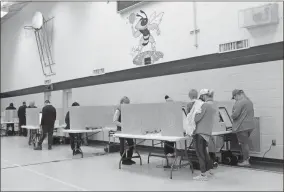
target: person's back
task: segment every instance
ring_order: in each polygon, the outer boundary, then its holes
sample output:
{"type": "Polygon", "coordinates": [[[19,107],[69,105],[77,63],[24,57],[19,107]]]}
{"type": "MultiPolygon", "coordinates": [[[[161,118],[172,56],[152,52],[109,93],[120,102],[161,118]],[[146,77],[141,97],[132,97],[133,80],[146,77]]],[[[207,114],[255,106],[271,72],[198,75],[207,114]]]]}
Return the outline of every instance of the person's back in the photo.
{"type": "Polygon", "coordinates": [[[6,109],[7,110],[16,110],[16,109],[13,104],[12,102],[6,109]]]}
{"type": "Polygon", "coordinates": [[[233,131],[237,132],[242,131],[254,129],[254,107],[252,101],[245,97],[238,101],[237,101],[235,105],[234,105],[232,117],[233,121],[233,131]]]}
{"type": "Polygon", "coordinates": [[[47,105],[45,106],[44,106],[42,110],[42,114],[41,125],[44,126],[54,126],[54,124],[56,120],[56,109],[51,105],[47,105]]]}
{"type": "Polygon", "coordinates": [[[198,119],[199,115],[200,114],[197,114],[195,120],[196,118],[196,130],[195,134],[199,134],[212,135],[212,132],[214,125],[215,124],[211,123],[215,121],[214,117],[215,118],[217,112],[213,102],[211,101],[207,102],[206,102],[202,105],[201,110],[202,115],[202,119],[198,119]]]}
{"type": "Polygon", "coordinates": [[[26,107],[27,109],[26,105],[23,105],[19,107],[18,111],[18,115],[19,119],[25,119],[26,117],[26,107]]]}

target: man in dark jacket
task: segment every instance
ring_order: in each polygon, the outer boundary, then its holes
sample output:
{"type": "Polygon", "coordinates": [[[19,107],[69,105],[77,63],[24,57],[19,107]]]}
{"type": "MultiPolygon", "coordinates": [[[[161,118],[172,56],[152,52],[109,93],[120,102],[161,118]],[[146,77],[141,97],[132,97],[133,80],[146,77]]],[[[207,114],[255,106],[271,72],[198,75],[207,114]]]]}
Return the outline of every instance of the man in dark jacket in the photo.
{"type": "Polygon", "coordinates": [[[233,123],[233,130],[236,134],[242,151],[243,161],[237,165],[242,166],[250,166],[249,159],[249,144],[250,140],[249,138],[251,133],[255,127],[254,118],[254,107],[252,102],[245,94],[243,90],[241,90],[235,89],[232,93],[232,99],[235,99],[236,101],[233,107],[232,115],[233,123]]]}
{"type": "MultiPolygon", "coordinates": [[[[35,102],[33,101],[31,102],[30,102],[28,107],[26,108],[38,108],[35,106],[35,102]]],[[[32,135],[32,132],[36,130],[30,130],[29,133],[30,131],[29,136],[29,145],[31,145],[32,137],[31,139],[32,135]]]]}
{"type": "Polygon", "coordinates": [[[19,107],[18,111],[19,125],[19,135],[22,135],[26,137],[27,135],[27,131],[24,127],[23,129],[22,126],[26,125],[26,111],[27,105],[26,107],[26,102],[23,102],[23,105],[19,107]]]}
{"type": "Polygon", "coordinates": [[[42,110],[41,126],[42,128],[42,137],[39,142],[37,147],[33,149],[38,150],[42,150],[42,143],[46,136],[47,133],[48,135],[48,149],[51,150],[52,148],[53,138],[54,124],[56,120],[56,109],[51,105],[49,100],[45,100],[45,105],[42,110]]]}
{"type": "MultiPolygon", "coordinates": [[[[12,135],[15,135],[14,128],[14,123],[9,123],[8,125],[7,123],[7,128],[6,133],[8,129],[8,127],[10,127],[12,128],[12,135]]],[[[13,103],[9,103],[11,104],[5,109],[8,110],[16,110],[16,108],[15,108],[13,103]]]]}
{"type": "MultiPolygon", "coordinates": [[[[81,137],[81,134],[79,133],[69,133],[70,139],[70,143],[72,151],[73,149],[73,154],[76,154],[77,152],[75,148],[75,137],[78,136],[76,137],[81,137]]],[[[69,130],[70,128],[70,116],[69,111],[68,111],[65,118],[66,127],[65,129],[69,130]]],[[[80,106],[79,103],[75,102],[71,105],[73,106],[71,107],[80,106]]],[[[80,143],[77,143],[77,147],[79,150],[80,146],[80,143]]]]}

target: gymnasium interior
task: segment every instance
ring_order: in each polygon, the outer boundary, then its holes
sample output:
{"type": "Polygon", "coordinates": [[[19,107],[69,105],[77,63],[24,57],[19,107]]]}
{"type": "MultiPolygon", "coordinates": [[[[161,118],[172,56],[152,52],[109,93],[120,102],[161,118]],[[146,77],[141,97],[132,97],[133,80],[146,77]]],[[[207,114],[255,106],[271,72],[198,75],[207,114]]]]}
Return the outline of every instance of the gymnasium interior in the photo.
{"type": "MultiPolygon", "coordinates": [[[[244,2],[211,2],[187,1],[181,2],[149,1],[68,1],[1,1],[1,191],[283,191],[283,1],[244,2]],[[253,129],[249,132],[248,159],[246,159],[237,129],[237,121],[234,115],[240,102],[239,98],[251,103],[253,129]],[[206,174],[212,170],[212,177],[205,175],[196,139],[201,122],[195,118],[210,111],[206,106],[214,106],[216,121],[209,122],[205,129],[212,127],[208,139],[201,134],[206,144],[206,157],[209,155],[213,168],[206,168],[206,174]],[[56,111],[52,125],[46,124],[47,105],[56,111]],[[201,112],[197,110],[197,101],[203,98],[210,98],[201,102],[201,112]],[[189,133],[190,118],[194,118],[193,132],[189,133]],[[164,152],[169,143],[173,143],[170,153],[164,152]],[[191,94],[194,89],[199,96],[193,100],[191,94]],[[186,110],[192,101],[195,107],[186,110]],[[44,131],[49,127],[51,132],[44,131]]],[[[247,128],[243,121],[240,126],[247,128]]]]}

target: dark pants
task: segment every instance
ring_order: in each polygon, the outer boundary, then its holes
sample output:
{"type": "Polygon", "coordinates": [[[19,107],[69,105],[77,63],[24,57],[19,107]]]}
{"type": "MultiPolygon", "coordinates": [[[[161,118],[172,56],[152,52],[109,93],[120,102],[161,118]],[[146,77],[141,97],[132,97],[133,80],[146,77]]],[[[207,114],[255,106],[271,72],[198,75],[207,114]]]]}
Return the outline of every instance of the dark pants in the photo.
{"type": "MultiPolygon", "coordinates": [[[[79,133],[69,133],[70,139],[70,143],[72,151],[73,150],[75,150],[75,138],[76,136],[78,140],[79,137],[81,140],[81,134],[79,133]]],[[[80,148],[81,146],[81,141],[77,143],[77,147],[80,148]]]]}
{"type": "MultiPolygon", "coordinates": [[[[134,143],[133,139],[131,139],[119,138],[120,142],[120,155],[122,156],[124,152],[124,149],[125,139],[129,147],[129,150],[127,152],[127,158],[130,159],[131,159],[133,155],[134,143]]],[[[124,155],[123,158],[126,158],[126,155],[124,155]]]]}
{"type": "Polygon", "coordinates": [[[32,141],[33,137],[32,139],[33,134],[36,134],[36,130],[29,130],[29,145],[32,144],[32,141]]]}
{"type": "Polygon", "coordinates": [[[213,163],[211,159],[207,150],[207,141],[200,135],[198,134],[194,136],[194,140],[195,144],[196,152],[199,162],[201,173],[205,173],[205,172],[210,170],[213,169],[213,163]]]}
{"type": "Polygon", "coordinates": [[[27,136],[27,129],[21,127],[24,126],[26,125],[26,121],[25,120],[21,120],[20,118],[19,123],[19,134],[25,136],[27,136]]]}
{"type": "Polygon", "coordinates": [[[42,138],[40,140],[38,145],[41,146],[44,139],[45,139],[47,133],[48,135],[48,146],[52,146],[53,142],[53,136],[54,126],[49,126],[43,125],[42,128],[42,132],[43,130],[42,134],[42,138]]]}
{"type": "Polygon", "coordinates": [[[249,144],[251,141],[249,138],[252,131],[253,130],[246,130],[248,131],[244,131],[238,132],[236,133],[238,140],[239,144],[241,148],[243,159],[244,161],[249,159],[249,144]]]}
{"type": "Polygon", "coordinates": [[[8,135],[9,126],[10,127],[12,128],[12,134],[13,136],[15,132],[14,129],[14,124],[12,123],[10,123],[6,125],[6,131],[8,135]]]}
{"type": "Polygon", "coordinates": [[[173,142],[165,142],[164,145],[164,153],[165,155],[169,154],[173,154],[174,153],[174,149],[175,143],[173,142]]]}

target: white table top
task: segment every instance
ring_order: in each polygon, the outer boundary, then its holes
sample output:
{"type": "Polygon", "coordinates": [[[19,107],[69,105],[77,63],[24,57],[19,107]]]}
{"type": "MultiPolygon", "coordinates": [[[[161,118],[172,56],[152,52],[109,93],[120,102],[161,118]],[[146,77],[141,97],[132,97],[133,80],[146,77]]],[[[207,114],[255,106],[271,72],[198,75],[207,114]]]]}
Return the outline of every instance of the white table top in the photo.
{"type": "Polygon", "coordinates": [[[98,129],[84,130],[75,130],[71,129],[69,130],[64,130],[61,132],[70,133],[95,133],[103,131],[101,130],[103,129],[98,129]]]}
{"type": "MultiPolygon", "coordinates": [[[[22,128],[31,129],[40,129],[40,126],[26,125],[24,126],[22,126],[22,128]]],[[[54,127],[56,129],[64,128],[67,126],[63,125],[59,125],[54,127]]]]}
{"type": "Polygon", "coordinates": [[[113,136],[113,137],[126,138],[138,139],[149,140],[153,140],[166,141],[175,142],[189,139],[191,137],[183,137],[167,136],[162,136],[160,133],[156,134],[139,135],[129,134],[119,133],[115,133],[113,136]]]}
{"type": "Polygon", "coordinates": [[[15,124],[17,122],[1,122],[1,124],[15,124]]]}
{"type": "Polygon", "coordinates": [[[212,132],[212,136],[220,136],[232,133],[234,131],[220,131],[216,132],[212,132]]]}
{"type": "Polygon", "coordinates": [[[40,126],[24,125],[26,126],[22,126],[22,128],[31,129],[35,130],[40,129],[40,126]]]}

